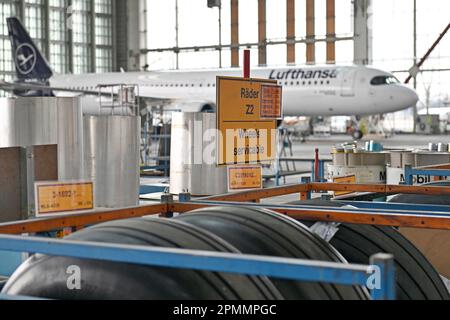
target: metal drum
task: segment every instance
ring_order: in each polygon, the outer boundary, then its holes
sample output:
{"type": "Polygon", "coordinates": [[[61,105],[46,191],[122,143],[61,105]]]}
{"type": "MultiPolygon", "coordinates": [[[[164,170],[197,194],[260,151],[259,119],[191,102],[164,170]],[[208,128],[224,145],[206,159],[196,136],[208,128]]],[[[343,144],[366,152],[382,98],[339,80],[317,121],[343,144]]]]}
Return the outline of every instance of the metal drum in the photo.
{"type": "Polygon", "coordinates": [[[58,129],[58,98],[50,97],[43,97],[41,98],[4,98],[0,100],[0,148],[18,147],[40,145],[52,145],[57,144],[58,129]]]}
{"type": "Polygon", "coordinates": [[[140,117],[130,116],[84,116],[84,136],[85,146],[86,170],[88,178],[93,180],[95,184],[95,201],[96,207],[115,208],[119,208],[138,205],[139,199],[139,149],[140,117]]]}
{"type": "Polygon", "coordinates": [[[79,180],[83,178],[83,148],[83,135],[82,112],[79,98],[73,97],[23,97],[21,98],[6,98],[0,99],[0,148],[52,145],[57,145],[58,165],[58,178],[60,181],[69,180],[79,180]]]}
{"type": "Polygon", "coordinates": [[[212,113],[186,113],[174,112],[172,115],[171,154],[170,171],[170,193],[177,194],[184,192],[189,192],[194,195],[212,195],[227,193],[227,176],[226,167],[216,167],[216,141],[215,137],[216,119],[216,115],[212,113]]]}
{"type": "Polygon", "coordinates": [[[81,104],[79,98],[63,97],[57,97],[58,117],[58,177],[60,181],[75,180],[80,180],[85,179],[84,158],[83,120],[81,104]]]}

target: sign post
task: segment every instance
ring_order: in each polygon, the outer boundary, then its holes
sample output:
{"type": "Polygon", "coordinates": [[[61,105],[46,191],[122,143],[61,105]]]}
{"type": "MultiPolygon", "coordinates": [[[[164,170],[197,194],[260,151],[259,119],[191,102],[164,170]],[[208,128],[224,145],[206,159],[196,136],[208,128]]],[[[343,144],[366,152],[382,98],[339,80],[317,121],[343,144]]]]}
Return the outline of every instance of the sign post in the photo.
{"type": "Polygon", "coordinates": [[[277,120],[282,118],[282,87],[277,85],[277,80],[255,79],[250,79],[250,50],[244,50],[244,63],[243,78],[235,77],[217,77],[217,127],[218,131],[217,154],[217,165],[222,166],[227,165],[228,192],[256,189],[262,189],[262,164],[269,163],[276,159],[277,149],[276,143],[277,131],[277,120]]]}

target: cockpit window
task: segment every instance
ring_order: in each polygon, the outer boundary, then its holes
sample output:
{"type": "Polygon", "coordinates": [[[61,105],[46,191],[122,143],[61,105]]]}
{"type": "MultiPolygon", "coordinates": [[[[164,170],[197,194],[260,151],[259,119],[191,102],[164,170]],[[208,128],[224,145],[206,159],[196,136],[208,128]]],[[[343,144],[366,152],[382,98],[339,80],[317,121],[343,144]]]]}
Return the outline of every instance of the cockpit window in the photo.
{"type": "Polygon", "coordinates": [[[371,85],[376,85],[374,86],[381,85],[388,85],[395,84],[399,83],[399,81],[396,77],[392,76],[376,76],[378,77],[374,77],[371,81],[371,85]]]}

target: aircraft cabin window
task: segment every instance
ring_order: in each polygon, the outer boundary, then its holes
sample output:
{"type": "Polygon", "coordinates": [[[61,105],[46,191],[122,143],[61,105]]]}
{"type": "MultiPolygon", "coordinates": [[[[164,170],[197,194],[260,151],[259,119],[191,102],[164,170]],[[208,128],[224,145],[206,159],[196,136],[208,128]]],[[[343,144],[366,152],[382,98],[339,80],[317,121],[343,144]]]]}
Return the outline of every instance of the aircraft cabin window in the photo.
{"type": "Polygon", "coordinates": [[[375,86],[384,85],[396,84],[399,83],[399,80],[393,76],[377,76],[372,79],[370,83],[375,86]]]}

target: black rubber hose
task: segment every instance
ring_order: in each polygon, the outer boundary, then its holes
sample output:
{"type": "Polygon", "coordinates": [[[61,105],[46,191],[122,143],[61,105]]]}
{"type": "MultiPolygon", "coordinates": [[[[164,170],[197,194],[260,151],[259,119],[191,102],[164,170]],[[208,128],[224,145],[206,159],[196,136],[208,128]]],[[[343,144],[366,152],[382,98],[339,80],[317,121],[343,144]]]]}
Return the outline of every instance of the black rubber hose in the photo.
{"type": "MultiPolygon", "coordinates": [[[[403,300],[421,300],[428,299],[433,300],[450,299],[449,293],[438,273],[432,265],[418,249],[396,229],[392,227],[380,226],[345,224],[341,224],[338,231],[330,242],[350,263],[367,264],[371,255],[378,253],[392,253],[395,259],[397,275],[397,298],[403,300]]],[[[289,203],[295,205],[333,207],[339,207],[346,206],[332,201],[314,200],[308,201],[298,201],[289,203]]],[[[315,222],[305,221],[301,221],[310,227],[315,222]]]]}
{"type": "MultiPolygon", "coordinates": [[[[312,233],[304,225],[290,218],[271,211],[241,207],[218,207],[197,210],[175,218],[207,230],[224,239],[243,253],[261,255],[339,262],[346,263],[345,259],[333,248],[327,243],[312,233]]],[[[285,280],[270,278],[286,299],[346,299],[355,300],[368,298],[367,291],[359,286],[346,286],[285,280]]]]}
{"type": "MultiPolygon", "coordinates": [[[[20,266],[7,283],[2,292],[7,294],[33,296],[57,299],[223,299],[282,299],[282,295],[266,277],[252,277],[243,275],[146,266],[142,265],[41,255],[34,255],[20,266]],[[68,277],[67,268],[74,265],[80,267],[81,279],[81,290],[69,290],[67,286],[68,277]]],[[[234,247],[212,234],[188,224],[170,219],[146,218],[139,218],[109,222],[97,225],[73,234],[66,238],[71,240],[140,245],[147,245],[163,247],[196,249],[201,250],[240,253],[234,247]]]]}

